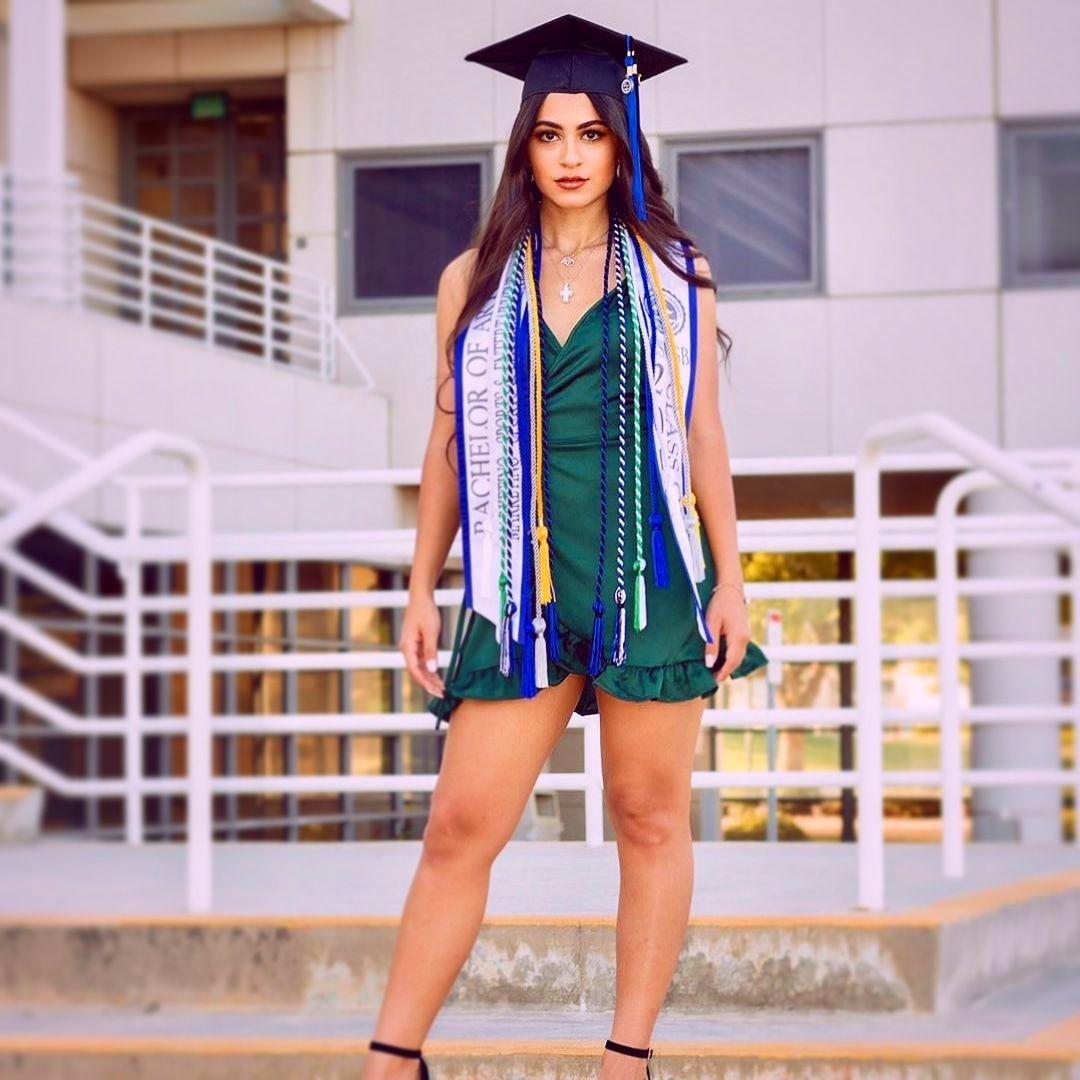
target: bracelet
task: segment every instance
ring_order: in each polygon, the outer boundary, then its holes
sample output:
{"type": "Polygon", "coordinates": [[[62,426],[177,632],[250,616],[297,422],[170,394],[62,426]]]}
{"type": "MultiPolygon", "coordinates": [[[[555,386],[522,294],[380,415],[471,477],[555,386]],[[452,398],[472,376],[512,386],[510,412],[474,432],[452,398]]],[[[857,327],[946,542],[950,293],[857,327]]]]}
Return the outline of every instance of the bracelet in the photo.
{"type": "Polygon", "coordinates": [[[747,606],[749,602],[745,595],[744,588],[742,584],[731,582],[720,582],[714,586],[711,594],[716,592],[719,588],[727,586],[738,590],[744,601],[747,606]]]}

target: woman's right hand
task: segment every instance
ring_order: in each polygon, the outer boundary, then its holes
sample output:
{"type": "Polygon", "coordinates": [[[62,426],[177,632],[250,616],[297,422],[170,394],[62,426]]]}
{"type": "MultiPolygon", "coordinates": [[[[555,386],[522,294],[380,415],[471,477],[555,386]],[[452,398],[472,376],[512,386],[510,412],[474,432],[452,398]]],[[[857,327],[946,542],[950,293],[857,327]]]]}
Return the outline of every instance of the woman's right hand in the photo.
{"type": "Polygon", "coordinates": [[[437,670],[437,654],[441,623],[441,613],[432,595],[419,597],[411,596],[404,612],[398,646],[404,655],[408,672],[430,693],[438,697],[444,697],[444,683],[437,670]]]}

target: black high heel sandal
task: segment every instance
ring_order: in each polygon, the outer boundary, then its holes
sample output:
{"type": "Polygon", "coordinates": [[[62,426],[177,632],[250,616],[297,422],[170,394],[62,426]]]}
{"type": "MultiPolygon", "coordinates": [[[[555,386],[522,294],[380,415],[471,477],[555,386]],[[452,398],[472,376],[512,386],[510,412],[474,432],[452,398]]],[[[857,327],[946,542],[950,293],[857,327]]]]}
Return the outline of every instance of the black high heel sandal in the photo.
{"type": "MultiPolygon", "coordinates": [[[[639,1048],[620,1043],[608,1038],[605,1044],[605,1048],[631,1056],[649,1059],[653,1058],[653,1050],[651,1047],[639,1048]]],[[[647,1061],[646,1068],[646,1080],[651,1080],[651,1074],[647,1061]]]]}
{"type": "Polygon", "coordinates": [[[383,1051],[409,1058],[418,1059],[420,1063],[420,1080],[430,1080],[429,1068],[423,1058],[421,1049],[414,1049],[406,1048],[378,1040],[372,1039],[369,1043],[369,1049],[383,1051]]]}

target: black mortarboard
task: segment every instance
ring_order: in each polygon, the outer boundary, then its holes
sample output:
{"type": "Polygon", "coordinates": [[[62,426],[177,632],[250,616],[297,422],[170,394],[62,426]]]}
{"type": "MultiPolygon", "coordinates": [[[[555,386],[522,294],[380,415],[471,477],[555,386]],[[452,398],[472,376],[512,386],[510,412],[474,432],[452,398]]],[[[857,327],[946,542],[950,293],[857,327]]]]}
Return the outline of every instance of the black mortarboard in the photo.
{"type": "Polygon", "coordinates": [[[604,92],[625,102],[633,163],[632,181],[635,211],[641,220],[646,217],[640,158],[640,113],[638,84],[642,78],[654,76],[686,62],[685,58],[572,14],[566,14],[506,39],[467,54],[464,60],[476,62],[524,81],[522,100],[536,93],[561,92],[604,92]]]}

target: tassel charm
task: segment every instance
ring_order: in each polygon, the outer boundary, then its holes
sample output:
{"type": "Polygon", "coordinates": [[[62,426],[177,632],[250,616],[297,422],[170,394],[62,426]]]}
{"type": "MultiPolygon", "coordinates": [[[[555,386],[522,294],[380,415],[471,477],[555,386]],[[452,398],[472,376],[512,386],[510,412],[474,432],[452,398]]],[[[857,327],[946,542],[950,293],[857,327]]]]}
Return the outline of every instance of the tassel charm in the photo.
{"type": "Polygon", "coordinates": [[[500,629],[500,671],[503,676],[510,676],[513,670],[512,635],[512,618],[517,606],[513,600],[508,600],[505,607],[500,629]]]}
{"type": "Polygon", "coordinates": [[[634,618],[633,627],[635,631],[643,631],[647,625],[646,588],[644,571],[646,563],[645,559],[636,559],[634,566],[634,618]]]}
{"type": "Polygon", "coordinates": [[[537,688],[543,688],[549,686],[547,666],[547,654],[545,632],[546,621],[543,616],[537,616],[532,623],[535,638],[534,645],[534,658],[535,684],[537,688]]]}
{"type": "Polygon", "coordinates": [[[596,675],[602,670],[603,658],[603,642],[604,606],[602,600],[596,599],[593,606],[594,618],[590,656],[588,668],[589,674],[596,675]]]}
{"type": "Polygon", "coordinates": [[[552,600],[554,596],[550,559],[550,550],[548,540],[549,531],[547,525],[539,524],[533,530],[535,540],[539,547],[540,597],[541,603],[546,603],[552,600]]]}
{"type": "Polygon", "coordinates": [[[626,657],[626,591],[620,584],[616,589],[614,595],[616,607],[615,627],[611,662],[615,665],[621,665],[625,663],[626,657]]]}
{"type": "Polygon", "coordinates": [[[558,616],[555,598],[544,606],[545,617],[548,655],[551,662],[558,661],[560,654],[560,649],[558,633],[558,616]]]}

